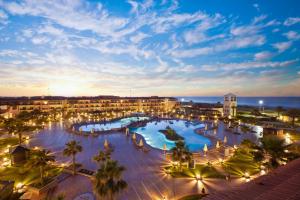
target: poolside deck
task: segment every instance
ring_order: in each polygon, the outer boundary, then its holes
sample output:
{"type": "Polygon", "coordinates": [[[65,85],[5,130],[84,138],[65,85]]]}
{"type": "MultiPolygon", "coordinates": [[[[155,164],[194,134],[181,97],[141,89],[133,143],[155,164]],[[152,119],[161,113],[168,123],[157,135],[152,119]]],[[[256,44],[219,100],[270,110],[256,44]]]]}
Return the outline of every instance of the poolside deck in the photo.
{"type": "MultiPolygon", "coordinates": [[[[182,196],[193,193],[200,192],[203,187],[208,191],[222,190],[230,188],[239,183],[235,181],[229,183],[224,180],[207,180],[204,185],[197,183],[196,179],[186,178],[173,179],[162,172],[162,165],[167,163],[164,155],[162,151],[151,148],[150,152],[146,153],[134,147],[133,143],[130,137],[126,137],[124,133],[116,133],[101,135],[98,137],[88,137],[71,134],[63,130],[63,124],[53,124],[52,126],[35,134],[34,138],[29,141],[28,146],[33,147],[37,146],[51,150],[55,154],[57,162],[71,163],[70,158],[63,156],[62,152],[66,143],[70,140],[74,139],[80,142],[83,147],[83,151],[77,155],[77,162],[82,163],[84,168],[91,170],[97,170],[97,164],[90,159],[102,148],[106,138],[115,148],[115,151],[113,152],[112,159],[118,160],[120,164],[126,167],[124,178],[128,184],[128,188],[119,195],[118,199],[126,200],[139,199],[137,200],[158,199],[165,197],[168,199],[176,199],[182,196]]],[[[72,200],[77,196],[81,194],[93,191],[91,180],[87,177],[79,175],[65,179],[59,184],[56,190],[54,190],[53,196],[63,193],[66,195],[66,200],[72,200]]],[[[136,140],[139,141],[139,135],[136,140]]]]}

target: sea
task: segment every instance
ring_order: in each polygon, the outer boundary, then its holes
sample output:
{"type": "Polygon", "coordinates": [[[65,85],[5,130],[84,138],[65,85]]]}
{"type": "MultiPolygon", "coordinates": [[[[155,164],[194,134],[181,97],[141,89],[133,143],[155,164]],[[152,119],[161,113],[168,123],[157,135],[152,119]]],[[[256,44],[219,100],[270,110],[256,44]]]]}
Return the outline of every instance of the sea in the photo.
{"type": "MultiPolygon", "coordinates": [[[[281,106],[285,108],[296,108],[300,109],[300,97],[238,97],[237,102],[238,100],[238,105],[259,106],[259,102],[262,101],[263,103],[262,105],[266,107],[275,108],[273,107],[281,106]]],[[[225,97],[219,96],[214,96],[216,97],[208,96],[177,96],[179,97],[175,97],[180,101],[187,102],[191,101],[199,103],[216,103],[218,102],[223,103],[223,98],[225,97]]]]}

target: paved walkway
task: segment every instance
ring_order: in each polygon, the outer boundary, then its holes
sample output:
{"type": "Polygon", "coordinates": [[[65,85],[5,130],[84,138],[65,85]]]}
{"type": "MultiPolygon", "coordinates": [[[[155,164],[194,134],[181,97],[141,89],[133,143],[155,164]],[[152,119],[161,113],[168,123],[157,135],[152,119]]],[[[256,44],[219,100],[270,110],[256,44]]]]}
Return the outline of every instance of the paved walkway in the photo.
{"type": "MultiPolygon", "coordinates": [[[[204,183],[198,182],[194,179],[184,178],[173,179],[162,172],[162,165],[168,163],[161,151],[151,148],[150,152],[146,153],[136,149],[132,143],[130,138],[121,133],[114,133],[107,135],[101,135],[98,137],[88,137],[70,134],[63,130],[62,125],[57,124],[36,134],[27,145],[31,147],[39,146],[51,150],[55,154],[57,162],[71,162],[70,158],[64,157],[62,153],[66,143],[70,140],[74,139],[79,141],[83,147],[83,152],[78,154],[76,161],[82,163],[84,168],[92,170],[97,170],[97,164],[90,159],[101,149],[103,149],[104,140],[107,139],[116,148],[111,159],[118,160],[120,164],[126,167],[124,178],[128,184],[128,188],[119,195],[118,199],[127,200],[138,200],[163,199],[164,196],[167,199],[176,199],[187,194],[200,192],[204,186],[208,192],[231,188],[240,182],[236,181],[228,182],[224,180],[205,180],[204,183]]],[[[92,184],[90,178],[78,175],[62,181],[54,192],[54,196],[63,193],[66,195],[66,200],[72,200],[80,194],[92,192],[93,190],[92,184]]]]}

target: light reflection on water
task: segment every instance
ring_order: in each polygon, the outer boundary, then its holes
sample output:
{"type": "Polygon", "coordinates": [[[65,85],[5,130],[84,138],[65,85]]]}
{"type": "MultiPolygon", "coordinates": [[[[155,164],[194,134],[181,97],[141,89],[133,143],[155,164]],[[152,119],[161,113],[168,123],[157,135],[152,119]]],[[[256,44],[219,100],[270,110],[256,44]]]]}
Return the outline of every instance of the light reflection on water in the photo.
{"type": "Polygon", "coordinates": [[[167,139],[165,135],[158,130],[166,129],[167,126],[169,126],[177,132],[181,136],[185,138],[185,142],[191,151],[201,151],[206,143],[210,147],[211,143],[210,139],[196,133],[195,134],[195,129],[202,128],[204,127],[204,124],[198,123],[189,122],[184,120],[161,120],[163,121],[155,122],[157,121],[149,122],[145,127],[133,128],[132,127],[131,131],[136,132],[143,136],[148,144],[154,148],[163,149],[165,143],[168,151],[175,146],[175,142],[167,139]]]}
{"type": "Polygon", "coordinates": [[[141,121],[143,120],[150,119],[147,117],[127,117],[129,118],[125,118],[109,123],[100,123],[92,124],[81,126],[82,130],[86,132],[90,132],[93,128],[96,131],[109,130],[113,129],[120,128],[125,125],[129,124],[131,122],[141,121]]]}

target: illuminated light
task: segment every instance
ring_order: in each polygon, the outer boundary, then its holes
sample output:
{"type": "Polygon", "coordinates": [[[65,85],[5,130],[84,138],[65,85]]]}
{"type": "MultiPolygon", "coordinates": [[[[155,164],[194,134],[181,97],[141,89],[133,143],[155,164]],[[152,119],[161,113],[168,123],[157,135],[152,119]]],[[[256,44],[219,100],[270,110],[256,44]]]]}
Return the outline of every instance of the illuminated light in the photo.
{"type": "Polygon", "coordinates": [[[247,178],[251,177],[250,176],[248,172],[245,172],[244,176],[247,178]]]}
{"type": "Polygon", "coordinates": [[[235,145],[233,146],[235,150],[238,149],[237,145],[235,145]]]}
{"type": "Polygon", "coordinates": [[[16,189],[21,189],[24,185],[24,184],[20,182],[21,183],[16,184],[16,189]]]}
{"type": "Polygon", "coordinates": [[[202,178],[200,174],[197,174],[195,178],[197,181],[198,183],[198,181],[202,181],[202,178]]]}
{"type": "Polygon", "coordinates": [[[29,140],[31,138],[28,136],[27,135],[26,140],[29,140]]]}
{"type": "Polygon", "coordinates": [[[289,150],[285,149],[287,150],[284,150],[285,153],[289,153],[289,150]]]}
{"type": "Polygon", "coordinates": [[[266,171],[265,170],[261,170],[260,173],[261,175],[265,175],[266,173],[266,171]]]}
{"type": "Polygon", "coordinates": [[[222,163],[223,163],[224,160],[221,158],[219,158],[219,162],[222,163]]]}
{"type": "Polygon", "coordinates": [[[39,147],[35,146],[34,149],[35,150],[39,150],[39,147]]]}
{"type": "Polygon", "coordinates": [[[259,105],[263,105],[264,103],[264,101],[263,100],[259,100],[259,105]]]}

